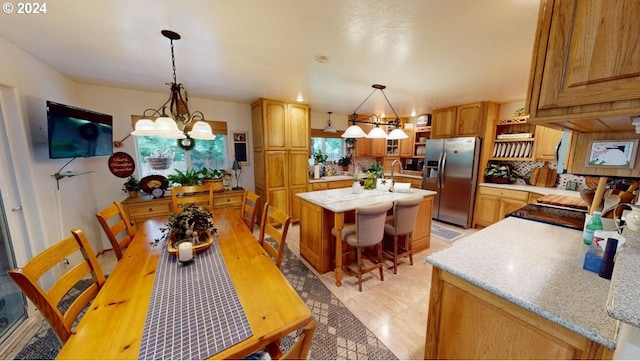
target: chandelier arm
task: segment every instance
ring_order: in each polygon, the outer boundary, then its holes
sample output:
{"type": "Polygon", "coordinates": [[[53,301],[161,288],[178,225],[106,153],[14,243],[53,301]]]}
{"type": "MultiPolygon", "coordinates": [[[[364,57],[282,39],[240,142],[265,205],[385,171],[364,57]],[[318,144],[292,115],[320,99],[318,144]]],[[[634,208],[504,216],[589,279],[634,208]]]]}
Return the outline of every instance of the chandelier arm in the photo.
{"type": "Polygon", "coordinates": [[[147,113],[149,111],[153,112],[151,113],[152,115],[150,116],[162,116],[162,115],[158,109],[149,108],[149,109],[144,110],[142,117],[144,117],[143,118],[148,116],[147,113]]]}

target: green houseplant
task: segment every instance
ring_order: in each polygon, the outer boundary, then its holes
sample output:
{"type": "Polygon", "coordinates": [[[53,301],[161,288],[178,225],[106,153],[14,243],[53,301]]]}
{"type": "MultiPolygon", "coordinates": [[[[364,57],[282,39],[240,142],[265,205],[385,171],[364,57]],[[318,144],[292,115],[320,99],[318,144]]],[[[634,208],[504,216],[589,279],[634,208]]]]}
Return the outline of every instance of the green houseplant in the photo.
{"type": "Polygon", "coordinates": [[[499,163],[489,163],[486,168],[484,172],[485,181],[491,183],[501,183],[505,184],[510,183],[514,183],[518,176],[513,170],[511,164],[505,163],[497,162],[499,163]]]}
{"type": "Polygon", "coordinates": [[[338,159],[337,163],[342,167],[343,171],[348,171],[349,167],[349,166],[352,162],[352,159],[350,155],[346,155],[338,159]]]}
{"type": "Polygon", "coordinates": [[[312,153],[313,157],[316,164],[321,164],[325,163],[329,155],[323,154],[321,149],[318,149],[312,153]]]}
{"type": "Polygon", "coordinates": [[[200,170],[191,169],[187,169],[187,170],[183,172],[178,169],[174,169],[174,174],[167,175],[167,180],[173,185],[180,185],[184,186],[189,185],[198,185],[202,182],[200,170]]]}
{"type": "Polygon", "coordinates": [[[383,178],[384,174],[383,173],[383,167],[380,163],[376,162],[375,162],[366,170],[368,171],[366,172],[373,173],[375,177],[379,178],[383,178]]]}
{"type": "Polygon", "coordinates": [[[128,179],[123,185],[122,191],[130,193],[129,194],[129,198],[133,198],[137,197],[137,193],[140,189],[140,187],[139,180],[133,175],[131,175],[128,179]]]}
{"type": "Polygon", "coordinates": [[[223,177],[227,175],[226,170],[222,169],[217,169],[202,167],[200,170],[202,184],[213,183],[213,192],[220,192],[224,191],[223,177]]]}

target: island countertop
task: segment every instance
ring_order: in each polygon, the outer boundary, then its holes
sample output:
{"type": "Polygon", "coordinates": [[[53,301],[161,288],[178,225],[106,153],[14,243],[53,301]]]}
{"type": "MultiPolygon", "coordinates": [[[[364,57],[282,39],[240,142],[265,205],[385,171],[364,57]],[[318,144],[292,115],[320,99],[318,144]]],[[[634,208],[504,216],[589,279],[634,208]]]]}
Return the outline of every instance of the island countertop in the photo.
{"type": "Polygon", "coordinates": [[[425,197],[426,196],[434,195],[438,192],[414,188],[411,188],[409,193],[393,192],[377,190],[362,190],[362,192],[357,194],[353,193],[352,187],[344,188],[317,191],[300,193],[295,194],[299,197],[333,212],[342,212],[354,209],[358,207],[388,201],[392,201],[417,196],[425,197]]]}
{"type": "Polygon", "coordinates": [[[502,221],[457,241],[449,248],[427,257],[426,261],[439,268],[569,329],[610,349],[614,349],[617,321],[607,315],[607,300],[611,282],[582,268],[586,247],[582,241],[580,231],[512,217],[508,217],[502,221]]]}

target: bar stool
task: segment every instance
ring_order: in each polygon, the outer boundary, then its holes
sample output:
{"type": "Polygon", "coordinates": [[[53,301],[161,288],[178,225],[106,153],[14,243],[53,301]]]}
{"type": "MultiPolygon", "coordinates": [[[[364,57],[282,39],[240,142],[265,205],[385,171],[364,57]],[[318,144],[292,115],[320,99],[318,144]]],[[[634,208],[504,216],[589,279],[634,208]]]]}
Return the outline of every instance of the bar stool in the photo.
{"type": "Polygon", "coordinates": [[[398,258],[409,256],[410,264],[413,265],[412,252],[412,233],[416,224],[419,205],[423,201],[422,197],[414,197],[395,201],[393,208],[393,215],[387,218],[387,222],[384,227],[385,234],[393,237],[393,252],[383,251],[385,257],[393,260],[393,264],[394,274],[397,274],[398,258]],[[400,236],[404,236],[405,245],[400,249],[398,239],[400,236]]]}
{"type": "MultiPolygon", "coordinates": [[[[357,259],[357,272],[347,266],[343,266],[349,274],[354,275],[358,278],[359,291],[362,292],[362,275],[379,268],[381,281],[384,281],[383,271],[382,244],[387,211],[393,206],[392,202],[383,202],[369,206],[364,206],[356,208],[356,222],[352,224],[345,224],[341,232],[342,238],[351,248],[343,253],[342,256],[353,252],[355,248],[357,259]],[[369,247],[378,245],[377,259],[370,257],[363,256],[362,251],[364,247],[369,247]],[[364,258],[372,262],[371,266],[364,268],[364,258]]],[[[337,236],[337,230],[332,227],[332,235],[337,236]]]]}

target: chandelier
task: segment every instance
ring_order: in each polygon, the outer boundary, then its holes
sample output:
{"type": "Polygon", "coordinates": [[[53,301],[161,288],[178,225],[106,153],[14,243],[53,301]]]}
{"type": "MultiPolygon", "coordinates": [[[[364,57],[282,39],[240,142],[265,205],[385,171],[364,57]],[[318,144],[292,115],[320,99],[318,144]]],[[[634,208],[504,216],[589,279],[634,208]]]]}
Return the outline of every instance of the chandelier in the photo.
{"type": "Polygon", "coordinates": [[[401,127],[400,120],[395,110],[384,93],[386,86],[378,84],[373,84],[372,87],[374,89],[364,101],[357,107],[349,118],[350,125],[341,136],[344,138],[380,138],[393,140],[396,139],[407,139],[408,135],[402,131],[401,127]],[[369,98],[378,90],[382,93],[387,103],[395,115],[395,119],[389,120],[384,117],[373,114],[363,119],[359,119],[356,113],[369,98]],[[375,124],[375,126],[367,135],[356,123],[371,124],[375,124]],[[388,125],[394,128],[388,135],[379,125],[388,125]]]}
{"type": "Polygon", "coordinates": [[[146,109],[143,113],[142,118],[136,122],[134,131],[130,134],[137,136],[159,136],[164,138],[179,139],[184,146],[193,146],[193,139],[211,140],[215,138],[210,125],[205,121],[203,113],[199,111],[190,112],[187,103],[188,100],[187,93],[182,84],[177,82],[174,50],[173,41],[181,39],[181,37],[178,33],[168,30],[161,30],[162,35],[170,40],[171,54],[173,74],[173,82],[165,84],[170,86],[170,94],[168,99],[157,109],[146,109]],[[155,121],[151,118],[156,117],[155,121]]]}

